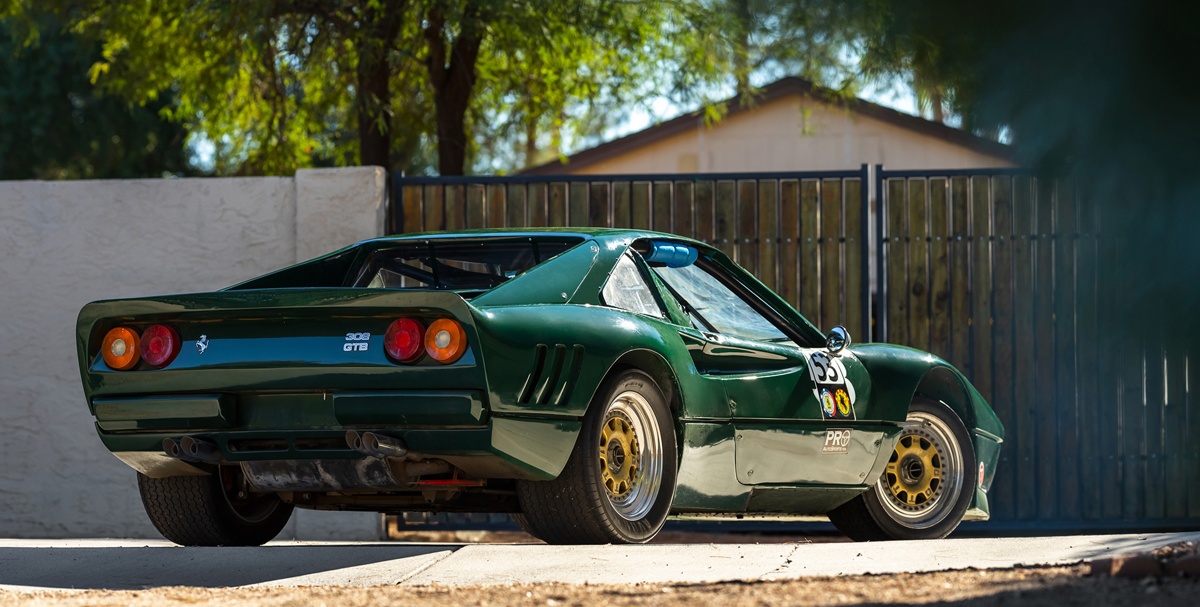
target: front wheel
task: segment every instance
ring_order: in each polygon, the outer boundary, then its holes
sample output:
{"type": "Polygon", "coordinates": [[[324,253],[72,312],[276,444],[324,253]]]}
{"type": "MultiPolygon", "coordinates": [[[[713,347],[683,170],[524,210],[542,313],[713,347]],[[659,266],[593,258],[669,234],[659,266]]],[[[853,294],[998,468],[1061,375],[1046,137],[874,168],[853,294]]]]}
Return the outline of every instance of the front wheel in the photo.
{"type": "Polygon", "coordinates": [[[220,466],[211,475],[150,478],[138,472],[138,486],[147,515],[156,528],[166,539],[185,546],[257,546],[273,539],[287,524],[294,506],[283,502],[273,494],[253,493],[237,466],[220,466]]]}
{"type": "Polygon", "coordinates": [[[918,396],[913,401],[899,438],[883,474],[871,489],[829,513],[829,518],[840,531],[857,541],[900,539],[937,539],[949,535],[960,523],[973,496],[974,487],[967,472],[977,466],[974,450],[967,429],[957,414],[942,402],[918,396]]]}
{"type": "Polygon", "coordinates": [[[514,516],[523,529],[550,544],[625,543],[644,543],[653,538],[665,522],[674,494],[677,469],[674,421],[660,389],[650,376],[638,370],[627,370],[613,376],[602,386],[589,410],[574,449],[562,473],[553,481],[520,481],[517,486],[522,513],[514,516]]]}

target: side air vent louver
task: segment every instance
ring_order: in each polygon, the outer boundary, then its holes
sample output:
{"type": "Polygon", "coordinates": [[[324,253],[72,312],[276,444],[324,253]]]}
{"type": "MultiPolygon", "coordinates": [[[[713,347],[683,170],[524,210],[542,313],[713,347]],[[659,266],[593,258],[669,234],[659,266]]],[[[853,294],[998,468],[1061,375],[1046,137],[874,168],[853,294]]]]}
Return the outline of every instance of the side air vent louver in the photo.
{"type": "Polygon", "coordinates": [[[555,405],[562,405],[568,400],[578,378],[583,359],[584,349],[583,345],[574,345],[570,347],[564,344],[555,344],[551,346],[539,343],[534,350],[532,369],[518,395],[518,404],[555,405]]]}

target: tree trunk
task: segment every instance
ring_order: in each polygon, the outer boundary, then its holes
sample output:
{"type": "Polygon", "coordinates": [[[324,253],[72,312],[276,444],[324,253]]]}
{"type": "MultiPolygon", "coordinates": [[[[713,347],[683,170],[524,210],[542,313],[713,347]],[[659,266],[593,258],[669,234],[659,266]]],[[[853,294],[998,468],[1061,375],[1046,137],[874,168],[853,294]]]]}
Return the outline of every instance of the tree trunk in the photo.
{"type": "Polygon", "coordinates": [[[749,4],[749,0],[733,0],[732,5],[735,21],[735,28],[734,69],[736,80],[736,94],[743,96],[741,105],[748,106],[750,86],[750,36],[753,25],[753,18],[749,4]]]}
{"type": "Polygon", "coordinates": [[[391,97],[389,85],[390,69],[387,58],[389,50],[393,48],[399,32],[403,3],[390,3],[397,6],[381,6],[366,9],[362,15],[361,24],[355,42],[357,56],[356,79],[356,98],[360,151],[360,165],[382,166],[388,173],[392,170],[390,129],[391,97]]]}
{"type": "Polygon", "coordinates": [[[427,65],[434,91],[434,100],[438,137],[438,151],[439,171],[441,175],[463,175],[468,141],[465,124],[465,117],[470,105],[477,76],[476,63],[483,34],[482,17],[475,3],[468,3],[458,28],[458,38],[452,42],[452,50],[447,58],[446,24],[444,16],[439,9],[429,10],[425,35],[428,51],[427,65]]]}
{"type": "Polygon", "coordinates": [[[360,149],[360,164],[384,167],[386,171],[391,172],[389,125],[386,110],[390,103],[390,93],[387,86],[388,72],[386,61],[377,56],[365,55],[360,52],[357,71],[357,86],[358,126],[360,149]]]}
{"type": "Polygon", "coordinates": [[[526,115],[524,121],[525,130],[524,153],[524,164],[527,168],[533,166],[536,160],[539,151],[537,141],[537,117],[532,115],[526,115]]]}
{"type": "Polygon", "coordinates": [[[943,107],[943,97],[941,91],[935,87],[931,92],[930,97],[930,102],[932,109],[933,121],[940,123],[944,123],[945,119],[943,107]]]}

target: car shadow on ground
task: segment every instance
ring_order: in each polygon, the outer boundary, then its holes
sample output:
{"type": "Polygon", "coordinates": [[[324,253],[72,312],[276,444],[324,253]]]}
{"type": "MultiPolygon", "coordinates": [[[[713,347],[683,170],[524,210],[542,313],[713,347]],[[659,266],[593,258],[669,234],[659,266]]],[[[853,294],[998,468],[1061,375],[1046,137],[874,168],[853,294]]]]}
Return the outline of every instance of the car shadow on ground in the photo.
{"type": "Polygon", "coordinates": [[[129,590],[167,586],[228,587],[277,582],[312,575],[312,583],[319,583],[322,574],[338,571],[339,578],[358,577],[378,583],[396,583],[456,551],[462,544],[422,545],[365,544],[361,545],[318,545],[243,547],[180,547],[166,546],[144,547],[0,547],[0,585],[74,589],[98,589],[129,590]]]}

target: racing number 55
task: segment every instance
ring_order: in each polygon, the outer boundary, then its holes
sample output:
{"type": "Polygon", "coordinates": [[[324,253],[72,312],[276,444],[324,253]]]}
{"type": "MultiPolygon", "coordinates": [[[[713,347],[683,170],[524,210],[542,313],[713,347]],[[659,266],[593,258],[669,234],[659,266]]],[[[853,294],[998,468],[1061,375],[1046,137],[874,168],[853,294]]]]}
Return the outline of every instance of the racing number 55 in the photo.
{"type": "Polygon", "coordinates": [[[838,365],[833,364],[828,355],[822,352],[816,352],[811,355],[810,360],[812,361],[815,381],[819,383],[837,383],[843,380],[838,371],[838,365]]]}

